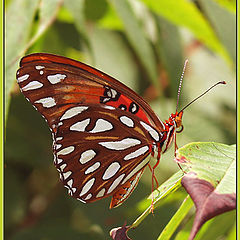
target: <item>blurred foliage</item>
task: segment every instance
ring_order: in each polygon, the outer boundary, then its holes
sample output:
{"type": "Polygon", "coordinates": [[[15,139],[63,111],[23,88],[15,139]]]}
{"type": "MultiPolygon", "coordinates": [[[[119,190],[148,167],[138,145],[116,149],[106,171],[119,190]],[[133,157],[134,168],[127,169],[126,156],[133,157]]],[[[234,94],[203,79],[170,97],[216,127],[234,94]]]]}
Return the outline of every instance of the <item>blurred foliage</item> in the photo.
{"type": "MultiPolygon", "coordinates": [[[[185,111],[183,122],[185,129],[178,137],[178,146],[194,141],[211,141],[232,144],[236,142],[236,83],[235,79],[236,59],[236,18],[235,14],[236,0],[197,0],[193,1],[135,0],[53,0],[7,0],[6,5],[6,109],[5,180],[5,239],[17,240],[48,239],[108,239],[110,228],[123,225],[125,219],[130,224],[142,211],[140,201],[148,196],[151,190],[151,173],[147,170],[134,193],[123,205],[116,209],[108,210],[109,198],[90,204],[83,204],[69,197],[58,179],[58,175],[52,163],[51,136],[45,122],[20,93],[14,77],[21,57],[26,54],[34,52],[49,52],[73,58],[92,65],[120,80],[144,97],[162,119],[166,119],[176,109],[176,94],[184,60],[188,57],[189,63],[184,79],[180,102],[181,108],[215,82],[222,80],[227,82],[227,86],[220,86],[185,111]]],[[[134,239],[155,239],[177,210],[185,196],[184,191],[178,190],[169,197],[137,228],[128,234],[134,239]]],[[[235,212],[229,212],[211,220],[202,228],[196,239],[234,239],[235,227],[235,212]]],[[[159,183],[167,179],[178,169],[173,161],[174,155],[172,149],[162,157],[160,166],[155,170],[159,183]]],[[[192,215],[188,215],[183,225],[176,230],[175,239],[187,239],[193,219],[192,215]]]]}

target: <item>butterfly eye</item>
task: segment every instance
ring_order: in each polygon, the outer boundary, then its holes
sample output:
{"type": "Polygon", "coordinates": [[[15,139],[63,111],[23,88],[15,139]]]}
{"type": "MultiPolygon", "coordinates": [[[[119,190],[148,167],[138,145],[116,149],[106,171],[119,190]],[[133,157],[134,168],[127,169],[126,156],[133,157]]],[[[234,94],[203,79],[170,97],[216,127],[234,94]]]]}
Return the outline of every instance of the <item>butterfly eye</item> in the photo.
{"type": "Polygon", "coordinates": [[[181,133],[184,129],[183,125],[181,125],[179,130],[175,131],[178,133],[181,133]]]}

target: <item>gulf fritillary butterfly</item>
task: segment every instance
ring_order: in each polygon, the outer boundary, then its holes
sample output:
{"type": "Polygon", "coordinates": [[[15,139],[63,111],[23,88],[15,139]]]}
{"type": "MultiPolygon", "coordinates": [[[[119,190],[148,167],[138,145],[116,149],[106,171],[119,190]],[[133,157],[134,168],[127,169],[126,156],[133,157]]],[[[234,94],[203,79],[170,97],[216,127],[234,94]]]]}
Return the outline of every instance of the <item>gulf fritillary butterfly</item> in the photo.
{"type": "Polygon", "coordinates": [[[65,57],[43,53],[35,53],[21,58],[20,67],[17,73],[17,81],[23,94],[42,115],[48,124],[52,133],[53,143],[54,163],[60,174],[60,179],[68,190],[69,195],[85,203],[92,202],[112,195],[110,208],[117,207],[127,199],[136,187],[141,176],[149,161],[149,157],[157,152],[157,166],[161,154],[167,151],[176,133],[176,129],[182,126],[182,120],[183,110],[170,115],[169,119],[164,122],[159,119],[148,104],[138,95],[126,86],[115,79],[100,71],[82,63],[65,57]]]}

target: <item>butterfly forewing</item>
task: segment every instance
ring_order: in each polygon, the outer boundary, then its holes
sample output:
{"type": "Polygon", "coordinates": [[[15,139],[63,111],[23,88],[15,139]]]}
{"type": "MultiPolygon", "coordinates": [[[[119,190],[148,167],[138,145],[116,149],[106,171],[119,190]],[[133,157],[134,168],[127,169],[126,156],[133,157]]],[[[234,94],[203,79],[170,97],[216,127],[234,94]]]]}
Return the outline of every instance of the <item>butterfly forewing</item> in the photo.
{"type": "Polygon", "coordinates": [[[77,69],[74,69],[70,66],[64,66],[60,69],[58,64],[47,63],[39,65],[31,64],[19,69],[19,74],[18,81],[21,90],[25,96],[47,120],[50,127],[55,129],[55,126],[58,122],[60,117],[65,110],[79,103],[97,103],[99,100],[99,96],[103,95],[104,90],[102,85],[87,79],[86,76],[83,80],[79,75],[77,69]],[[25,76],[26,80],[21,81],[25,76]],[[73,69],[76,72],[72,73],[73,69]]]}
{"type": "Polygon", "coordinates": [[[143,99],[130,89],[123,84],[113,78],[102,72],[84,64],[67,58],[50,54],[37,53],[23,57],[20,63],[20,68],[17,72],[17,79],[21,90],[25,96],[47,120],[50,128],[54,129],[61,115],[66,109],[70,108],[76,104],[101,103],[128,111],[160,130],[164,129],[164,124],[158,118],[147,103],[143,99]]]}
{"type": "Polygon", "coordinates": [[[150,147],[154,140],[146,129],[146,125],[137,117],[127,112],[100,104],[90,104],[88,105],[79,105],[67,110],[62,116],[58,127],[54,137],[54,144],[55,164],[60,173],[61,179],[73,197],[86,202],[91,202],[115,194],[115,198],[118,198],[112,206],[113,207],[121,203],[121,197],[125,200],[131,193],[137,184],[143,169],[148,164],[151,151],[150,147]]]}

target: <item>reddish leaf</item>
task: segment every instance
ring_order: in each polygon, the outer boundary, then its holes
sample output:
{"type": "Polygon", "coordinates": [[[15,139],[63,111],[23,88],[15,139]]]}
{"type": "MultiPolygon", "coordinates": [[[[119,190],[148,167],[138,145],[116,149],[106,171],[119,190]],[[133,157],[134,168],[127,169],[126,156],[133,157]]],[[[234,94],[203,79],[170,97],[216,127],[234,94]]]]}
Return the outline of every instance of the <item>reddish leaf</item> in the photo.
{"type": "Polygon", "coordinates": [[[115,228],[110,231],[110,237],[111,235],[112,239],[117,240],[132,240],[127,236],[127,232],[129,228],[129,226],[126,226],[126,222],[122,227],[115,228]]]}
{"type": "Polygon", "coordinates": [[[195,236],[203,224],[208,220],[218,215],[236,208],[236,193],[228,194],[222,194],[217,192],[213,185],[209,182],[205,180],[197,178],[195,174],[191,172],[184,176],[182,180],[182,184],[193,200],[196,207],[196,214],[192,230],[189,239],[192,240],[195,236]]]}

